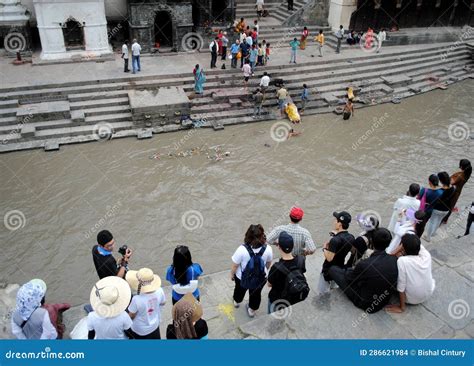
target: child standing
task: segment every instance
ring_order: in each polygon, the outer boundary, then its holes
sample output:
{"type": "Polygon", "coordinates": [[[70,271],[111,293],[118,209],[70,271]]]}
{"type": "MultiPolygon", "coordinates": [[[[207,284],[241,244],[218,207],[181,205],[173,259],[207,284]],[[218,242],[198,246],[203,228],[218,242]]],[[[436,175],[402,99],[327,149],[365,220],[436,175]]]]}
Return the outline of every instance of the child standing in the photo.
{"type": "Polygon", "coordinates": [[[305,107],[307,100],[308,102],[309,96],[309,91],[306,84],[303,84],[303,90],[301,96],[301,103],[300,114],[303,114],[304,112],[305,107]]]}
{"type": "Polygon", "coordinates": [[[270,59],[270,43],[268,43],[266,44],[265,53],[265,66],[267,63],[270,59]]]}
{"type": "Polygon", "coordinates": [[[261,43],[259,43],[258,46],[258,54],[257,65],[259,66],[263,66],[264,64],[264,58],[265,52],[264,48],[263,48],[261,43]]]}

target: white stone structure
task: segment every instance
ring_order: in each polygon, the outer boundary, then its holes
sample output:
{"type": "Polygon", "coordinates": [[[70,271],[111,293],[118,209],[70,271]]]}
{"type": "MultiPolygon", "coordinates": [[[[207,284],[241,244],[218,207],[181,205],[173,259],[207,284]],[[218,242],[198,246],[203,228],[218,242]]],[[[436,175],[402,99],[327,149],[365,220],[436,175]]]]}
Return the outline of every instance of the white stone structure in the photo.
{"type": "Polygon", "coordinates": [[[339,25],[343,25],[344,29],[349,29],[351,17],[352,13],[357,9],[357,0],[330,0],[330,6],[328,20],[329,25],[335,30],[339,29],[339,25]]]}
{"type": "Polygon", "coordinates": [[[105,13],[104,0],[34,0],[35,13],[42,47],[41,60],[56,60],[78,58],[92,58],[110,54],[112,51],[108,41],[107,24],[105,13]]]}

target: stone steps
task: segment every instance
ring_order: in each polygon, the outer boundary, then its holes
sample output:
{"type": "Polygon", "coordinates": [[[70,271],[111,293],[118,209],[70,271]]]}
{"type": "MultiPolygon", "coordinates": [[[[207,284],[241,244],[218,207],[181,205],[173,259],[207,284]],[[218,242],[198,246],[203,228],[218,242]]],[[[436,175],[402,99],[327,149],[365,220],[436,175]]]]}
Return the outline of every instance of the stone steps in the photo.
{"type": "Polygon", "coordinates": [[[18,107],[18,100],[14,99],[10,100],[0,100],[0,110],[9,109],[18,107]]]}
{"type": "Polygon", "coordinates": [[[0,126],[14,124],[16,123],[16,116],[11,116],[9,117],[1,117],[0,120],[0,126]]]}
{"type": "Polygon", "coordinates": [[[129,103],[128,95],[127,97],[99,99],[85,100],[78,101],[70,103],[71,109],[72,110],[101,107],[128,105],[129,103]]]}
{"type": "Polygon", "coordinates": [[[17,108],[3,108],[1,109],[0,110],[0,117],[7,117],[16,116],[16,114],[17,108]]]}
{"type": "Polygon", "coordinates": [[[96,98],[100,98],[100,100],[111,98],[111,99],[120,98],[128,98],[128,94],[127,91],[121,90],[112,90],[110,91],[105,91],[87,92],[75,94],[68,94],[68,99],[71,103],[71,105],[76,102],[87,101],[95,100],[96,98]]]}
{"type": "MultiPolygon", "coordinates": [[[[54,138],[71,136],[82,135],[90,135],[94,133],[94,126],[89,126],[85,125],[83,126],[79,126],[48,130],[37,131],[35,134],[35,138],[54,138]]],[[[133,122],[110,122],[111,129],[115,132],[123,130],[128,130],[134,128],[133,122]]]]}
{"type": "Polygon", "coordinates": [[[86,116],[85,121],[86,124],[91,124],[89,125],[100,123],[102,122],[107,123],[116,122],[127,121],[131,121],[132,119],[132,114],[129,112],[125,112],[123,113],[119,113],[107,115],[100,115],[86,116]]]}
{"type": "Polygon", "coordinates": [[[97,116],[108,115],[112,113],[117,114],[125,114],[130,111],[130,107],[127,100],[127,105],[113,105],[109,106],[92,108],[82,109],[87,119],[87,117],[92,116],[97,116]]]}

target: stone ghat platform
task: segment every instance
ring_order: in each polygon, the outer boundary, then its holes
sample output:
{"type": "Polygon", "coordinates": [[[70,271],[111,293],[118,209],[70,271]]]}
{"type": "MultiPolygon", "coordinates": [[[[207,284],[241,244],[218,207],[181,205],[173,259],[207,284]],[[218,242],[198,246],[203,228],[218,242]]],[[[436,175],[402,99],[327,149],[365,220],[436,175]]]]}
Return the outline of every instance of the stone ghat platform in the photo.
{"type": "Polygon", "coordinates": [[[257,88],[264,71],[268,72],[272,79],[282,78],[292,98],[298,103],[303,82],[310,88],[310,99],[306,106],[305,115],[337,112],[339,105],[344,104],[347,86],[352,86],[356,93],[356,109],[381,103],[394,102],[398,103],[401,99],[439,88],[446,89],[450,84],[474,77],[473,48],[465,42],[455,46],[451,43],[402,46],[395,46],[384,49],[379,53],[369,53],[358,50],[311,60],[310,49],[305,57],[309,61],[291,65],[286,64],[288,55],[281,50],[277,60],[265,67],[258,67],[255,76],[250,80],[248,91],[242,88],[242,72],[234,69],[208,71],[204,95],[196,97],[193,91],[193,77],[191,73],[183,74],[152,75],[109,79],[76,81],[60,84],[40,84],[0,88],[0,153],[29,149],[58,150],[60,145],[134,136],[140,138],[149,137],[157,133],[176,131],[185,127],[180,123],[181,116],[189,111],[192,119],[201,121],[203,127],[211,127],[217,130],[228,125],[279,119],[274,85],[269,88],[264,105],[264,115],[259,119],[252,118],[253,108],[251,92],[257,88]],[[179,100],[174,104],[179,110],[170,111],[169,116],[160,111],[136,116],[130,100],[130,91],[159,91],[180,87],[179,100]],[[27,114],[31,110],[51,112],[51,117],[46,113],[27,114]],[[161,119],[163,114],[167,119],[164,123],[161,119]]]}
{"type": "MultiPolygon", "coordinates": [[[[448,229],[440,229],[437,235],[427,247],[433,257],[433,273],[436,283],[436,288],[432,297],[423,305],[409,306],[403,314],[391,314],[384,311],[369,315],[354,306],[339,289],[332,290],[329,294],[318,296],[315,291],[323,259],[320,249],[307,259],[307,277],[311,290],[309,297],[303,302],[289,308],[284,317],[277,317],[266,314],[268,287],[264,290],[260,309],[254,319],[248,317],[244,306],[238,309],[234,308],[232,303],[233,283],[229,278],[229,270],[204,276],[200,280],[201,299],[204,311],[203,318],[208,322],[210,338],[215,339],[429,339],[474,338],[474,311],[472,307],[474,303],[474,244],[473,235],[457,239],[450,235],[453,230],[448,224],[448,229]]],[[[18,285],[9,285],[0,290],[0,313],[1,317],[0,338],[11,338],[9,316],[15,304],[14,300],[18,285]]],[[[85,314],[82,304],[74,307],[63,314],[68,334],[85,314]]],[[[165,334],[166,327],[171,321],[171,287],[164,287],[167,303],[162,312],[161,335],[165,334]]]]}

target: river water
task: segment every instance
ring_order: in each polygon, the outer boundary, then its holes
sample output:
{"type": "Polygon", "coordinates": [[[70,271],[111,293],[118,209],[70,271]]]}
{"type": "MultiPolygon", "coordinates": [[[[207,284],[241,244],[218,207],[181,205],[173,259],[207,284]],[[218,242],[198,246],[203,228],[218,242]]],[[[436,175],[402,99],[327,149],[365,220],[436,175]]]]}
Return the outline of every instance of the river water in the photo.
{"type": "MultiPolygon", "coordinates": [[[[61,147],[59,152],[28,151],[1,155],[1,214],[10,230],[1,224],[2,262],[0,272],[0,282],[21,283],[35,277],[43,278],[48,284],[49,301],[66,301],[76,304],[87,302],[91,287],[97,278],[90,254],[98,231],[108,228],[114,235],[118,245],[126,244],[134,249],[131,266],[136,269],[147,265],[163,278],[177,244],[190,245],[194,261],[200,262],[207,274],[228,269],[233,251],[242,241],[247,227],[253,223],[261,223],[267,231],[277,224],[287,223],[289,207],[299,204],[306,211],[302,225],[310,230],[316,243],[320,245],[328,238],[334,210],[349,210],[352,215],[369,210],[379,214],[383,224],[388,224],[394,200],[405,193],[411,182],[425,183],[429,174],[443,170],[454,173],[461,158],[474,158],[474,140],[461,138],[474,129],[473,101],[474,81],[465,81],[449,88],[403,100],[401,104],[388,104],[357,110],[354,118],[347,122],[332,114],[303,118],[303,134],[283,142],[273,140],[271,130],[281,132],[274,121],[229,127],[219,132],[204,129],[157,135],[149,140],[125,139],[61,147]],[[177,153],[198,147],[222,145],[222,151],[231,154],[216,162],[197,150],[193,156],[177,157],[177,153]],[[161,159],[151,159],[157,153],[161,159]]],[[[472,180],[465,187],[458,206],[463,207],[474,200],[474,185],[472,180]]],[[[457,215],[453,215],[450,229],[455,234],[461,233],[465,220],[456,225],[457,215]]],[[[355,234],[361,230],[352,225],[355,234]]]]}

